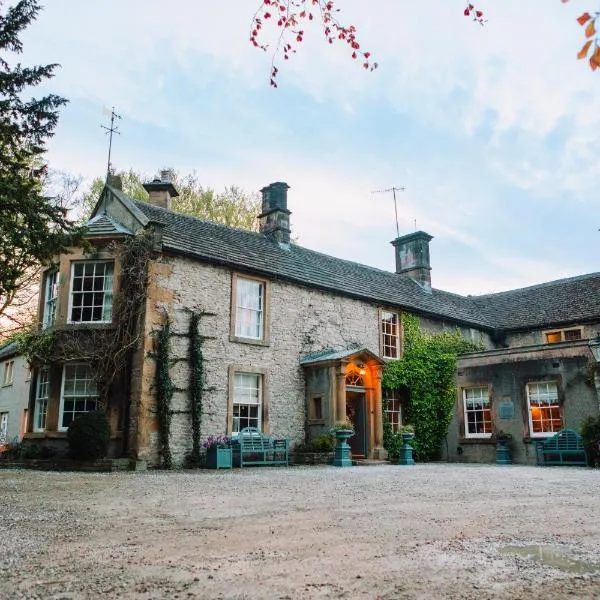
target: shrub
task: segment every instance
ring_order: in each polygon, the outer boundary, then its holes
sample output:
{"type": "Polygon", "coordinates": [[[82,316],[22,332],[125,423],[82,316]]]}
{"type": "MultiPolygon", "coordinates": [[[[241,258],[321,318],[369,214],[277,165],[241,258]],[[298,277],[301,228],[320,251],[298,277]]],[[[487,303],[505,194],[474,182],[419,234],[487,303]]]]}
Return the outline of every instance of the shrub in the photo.
{"type": "Polygon", "coordinates": [[[600,467],[600,416],[596,417],[588,417],[583,423],[581,432],[585,449],[586,449],[589,466],[600,467]]]}
{"type": "Polygon", "coordinates": [[[102,458],[106,456],[110,439],[110,428],[105,411],[100,410],[83,413],[72,422],[69,426],[67,435],[71,457],[77,460],[94,460],[102,458]]]}
{"type": "Polygon", "coordinates": [[[317,436],[312,440],[310,444],[312,452],[323,453],[332,452],[335,445],[335,440],[330,434],[324,433],[317,436]]]}

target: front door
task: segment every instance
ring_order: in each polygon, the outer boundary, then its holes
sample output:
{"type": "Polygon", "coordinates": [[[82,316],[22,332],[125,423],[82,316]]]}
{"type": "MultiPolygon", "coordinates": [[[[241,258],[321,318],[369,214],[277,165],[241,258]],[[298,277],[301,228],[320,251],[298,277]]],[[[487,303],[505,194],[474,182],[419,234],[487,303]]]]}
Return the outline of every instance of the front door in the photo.
{"type": "Polygon", "coordinates": [[[364,391],[347,391],[346,402],[346,410],[347,418],[353,423],[355,430],[355,435],[348,440],[354,458],[366,457],[368,451],[366,399],[364,391]]]}

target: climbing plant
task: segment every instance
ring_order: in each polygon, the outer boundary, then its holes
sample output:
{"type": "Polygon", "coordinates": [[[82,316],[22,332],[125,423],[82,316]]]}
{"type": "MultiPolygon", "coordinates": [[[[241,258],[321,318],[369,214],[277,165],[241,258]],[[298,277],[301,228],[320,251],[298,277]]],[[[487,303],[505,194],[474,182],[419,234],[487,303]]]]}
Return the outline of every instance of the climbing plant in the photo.
{"type": "Polygon", "coordinates": [[[394,389],[405,386],[410,392],[410,403],[404,408],[403,416],[405,421],[414,425],[415,431],[415,439],[413,443],[416,458],[420,461],[438,459],[442,443],[446,436],[456,398],[454,375],[456,367],[456,359],[459,354],[483,349],[482,344],[476,344],[463,338],[458,330],[430,335],[422,331],[417,317],[405,313],[403,317],[404,335],[404,354],[401,360],[389,362],[385,368],[382,381],[383,388],[394,389]]]}
{"type": "Polygon", "coordinates": [[[200,448],[202,410],[203,374],[203,365],[202,338],[199,334],[198,328],[202,314],[194,311],[191,315],[189,326],[189,342],[190,382],[189,387],[190,407],[192,426],[192,452],[191,456],[192,462],[198,464],[200,461],[200,448]]]}
{"type": "Polygon", "coordinates": [[[169,374],[169,369],[171,365],[170,354],[170,323],[167,317],[163,326],[155,332],[156,340],[156,349],[154,353],[156,364],[155,380],[156,398],[156,409],[157,415],[160,453],[163,468],[168,469],[172,468],[172,458],[169,441],[172,412],[171,411],[171,402],[173,394],[173,383],[169,374]]]}

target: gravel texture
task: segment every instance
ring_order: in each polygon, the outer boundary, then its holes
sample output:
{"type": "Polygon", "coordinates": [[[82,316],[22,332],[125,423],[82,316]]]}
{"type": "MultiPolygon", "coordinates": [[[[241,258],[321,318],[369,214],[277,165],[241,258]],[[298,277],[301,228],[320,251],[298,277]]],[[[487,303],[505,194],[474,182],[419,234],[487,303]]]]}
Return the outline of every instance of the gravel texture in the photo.
{"type": "Polygon", "coordinates": [[[243,470],[90,474],[0,470],[0,599],[135,598],[310,599],[314,598],[379,599],[503,599],[600,598],[600,470],[570,468],[431,464],[418,466],[249,468],[243,470]],[[528,546],[543,548],[529,553],[528,546]]]}

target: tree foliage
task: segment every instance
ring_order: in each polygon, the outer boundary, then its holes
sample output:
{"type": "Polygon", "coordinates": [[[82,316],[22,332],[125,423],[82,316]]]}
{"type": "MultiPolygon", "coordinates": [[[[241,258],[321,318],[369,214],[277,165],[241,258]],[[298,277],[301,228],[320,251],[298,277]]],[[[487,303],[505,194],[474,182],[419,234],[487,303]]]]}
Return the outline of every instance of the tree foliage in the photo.
{"type": "MultiPolygon", "coordinates": [[[[260,213],[260,199],[258,194],[251,194],[234,185],[225,188],[223,192],[216,192],[210,188],[205,188],[201,183],[195,171],[188,174],[182,174],[171,170],[171,180],[180,195],[172,200],[172,209],[179,212],[226,225],[249,230],[257,230],[256,216],[260,213]]],[[[142,201],[148,201],[148,195],[142,185],[153,178],[132,170],[116,173],[121,177],[123,193],[133,198],[142,201]]],[[[90,214],[96,203],[104,186],[104,180],[98,176],[92,183],[88,191],[83,195],[82,200],[86,216],[90,214]]]]}
{"type": "Polygon", "coordinates": [[[383,387],[389,389],[407,388],[410,393],[410,401],[403,411],[403,419],[415,427],[414,449],[417,460],[430,460],[438,458],[443,441],[446,436],[456,398],[454,375],[456,367],[456,357],[462,353],[482,350],[481,346],[463,338],[459,331],[428,335],[420,329],[418,318],[404,313],[403,319],[405,347],[402,360],[389,362],[385,367],[382,383],[383,387]]]}
{"type": "Polygon", "coordinates": [[[52,136],[58,120],[58,110],[67,100],[52,94],[39,98],[24,99],[29,87],[36,86],[53,76],[57,64],[27,67],[18,63],[12,64],[8,61],[22,52],[23,48],[19,36],[36,17],[40,9],[37,0],[22,0],[5,11],[0,7],[0,245],[0,318],[10,306],[19,290],[32,276],[41,263],[46,263],[69,246],[81,242],[81,233],[67,217],[67,209],[44,194],[43,185],[47,175],[47,166],[44,162],[45,142],[52,136]]]}
{"type": "MultiPolygon", "coordinates": [[[[372,60],[370,51],[364,50],[359,41],[356,25],[342,23],[339,16],[341,12],[334,0],[261,0],[252,19],[250,37],[250,42],[254,47],[267,51],[269,47],[262,40],[263,30],[269,26],[276,27],[279,35],[272,56],[270,79],[270,86],[277,87],[276,79],[278,74],[277,59],[281,56],[287,61],[306,37],[306,28],[315,23],[319,26],[326,40],[330,45],[339,40],[347,45],[352,59],[357,61],[364,69],[372,71],[378,67],[378,63],[372,60]]],[[[577,55],[579,59],[589,58],[590,69],[595,70],[600,66],[600,41],[598,37],[596,25],[600,16],[600,10],[595,12],[585,12],[577,20],[585,29],[586,42],[577,55]]],[[[463,14],[477,24],[483,26],[487,21],[483,11],[469,0],[467,0],[466,7],[463,3],[463,14]]],[[[560,0],[565,4],[571,0],[560,0]]]]}

